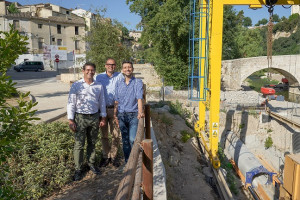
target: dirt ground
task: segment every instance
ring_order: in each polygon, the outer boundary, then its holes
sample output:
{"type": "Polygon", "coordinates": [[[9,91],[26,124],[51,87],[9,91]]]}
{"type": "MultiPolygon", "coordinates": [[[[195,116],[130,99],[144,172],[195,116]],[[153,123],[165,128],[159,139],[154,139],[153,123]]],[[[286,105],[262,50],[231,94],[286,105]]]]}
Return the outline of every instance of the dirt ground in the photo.
{"type": "MultiPolygon", "coordinates": [[[[184,120],[180,116],[170,114],[168,111],[160,109],[156,110],[151,109],[152,114],[151,118],[153,127],[156,135],[163,161],[166,169],[167,191],[167,197],[171,200],[181,200],[218,199],[218,196],[211,186],[205,181],[205,177],[202,173],[202,169],[208,165],[196,155],[197,153],[192,145],[192,139],[190,139],[185,143],[181,141],[181,131],[185,131],[192,134],[192,130],[186,125],[184,120]]],[[[45,199],[50,200],[79,200],[83,199],[92,200],[107,200],[114,199],[119,183],[123,177],[123,165],[118,168],[116,168],[110,165],[104,169],[102,167],[102,174],[98,176],[93,175],[89,171],[82,181],[77,182],[73,182],[67,185],[60,191],[45,199]]],[[[61,118],[62,121],[66,121],[65,118],[61,118]]]]}

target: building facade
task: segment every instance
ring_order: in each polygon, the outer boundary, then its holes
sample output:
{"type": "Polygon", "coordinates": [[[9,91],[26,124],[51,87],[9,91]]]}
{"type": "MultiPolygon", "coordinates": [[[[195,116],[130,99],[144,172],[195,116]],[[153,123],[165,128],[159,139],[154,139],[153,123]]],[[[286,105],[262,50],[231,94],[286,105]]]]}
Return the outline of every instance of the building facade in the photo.
{"type": "Polygon", "coordinates": [[[292,5],[291,10],[291,15],[297,13],[300,15],[300,5],[292,5]]]}
{"type": "MultiPolygon", "coordinates": [[[[43,56],[45,45],[54,45],[66,47],[68,52],[71,54],[85,54],[86,45],[83,39],[86,34],[86,26],[85,19],[77,15],[73,14],[71,9],[67,9],[50,3],[44,4],[23,5],[6,1],[0,1],[0,31],[9,31],[11,24],[19,33],[28,37],[28,44],[27,46],[28,50],[27,54],[40,54],[43,56]],[[17,9],[17,12],[10,12],[8,8],[13,3],[17,9]]],[[[67,67],[67,64],[63,65],[67,67]]],[[[27,55],[31,57],[33,56],[27,55]]]]}

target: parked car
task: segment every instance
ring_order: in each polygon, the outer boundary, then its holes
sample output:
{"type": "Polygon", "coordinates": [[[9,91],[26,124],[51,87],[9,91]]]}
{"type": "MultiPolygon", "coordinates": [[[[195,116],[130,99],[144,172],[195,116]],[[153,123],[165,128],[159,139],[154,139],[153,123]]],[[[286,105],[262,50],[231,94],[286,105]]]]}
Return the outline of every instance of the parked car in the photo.
{"type": "Polygon", "coordinates": [[[44,70],[44,66],[43,62],[39,61],[25,61],[21,63],[15,66],[14,67],[14,71],[15,69],[18,73],[19,72],[27,70],[34,71],[39,71],[44,70]]]}

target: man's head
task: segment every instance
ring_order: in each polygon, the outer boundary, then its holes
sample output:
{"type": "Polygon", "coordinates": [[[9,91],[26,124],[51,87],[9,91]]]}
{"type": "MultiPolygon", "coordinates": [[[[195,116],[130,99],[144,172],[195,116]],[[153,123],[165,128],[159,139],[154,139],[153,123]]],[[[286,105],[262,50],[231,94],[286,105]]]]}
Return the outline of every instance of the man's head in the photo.
{"type": "Polygon", "coordinates": [[[116,61],[112,58],[108,58],[106,61],[105,67],[106,69],[106,73],[113,74],[116,68],[116,61]]]}
{"type": "Polygon", "coordinates": [[[122,66],[122,71],[125,76],[130,77],[132,76],[134,68],[133,69],[133,65],[132,62],[128,61],[123,61],[122,66]]]}
{"type": "Polygon", "coordinates": [[[83,65],[83,70],[82,70],[84,75],[84,79],[91,79],[93,78],[95,74],[96,66],[94,63],[88,62],[83,65]]]}

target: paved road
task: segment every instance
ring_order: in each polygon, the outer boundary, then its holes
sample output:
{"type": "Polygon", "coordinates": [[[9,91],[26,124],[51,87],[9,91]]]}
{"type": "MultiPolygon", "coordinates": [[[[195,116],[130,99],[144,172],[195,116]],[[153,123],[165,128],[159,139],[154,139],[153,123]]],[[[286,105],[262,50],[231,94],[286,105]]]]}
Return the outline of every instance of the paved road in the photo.
{"type": "Polygon", "coordinates": [[[53,71],[49,71],[35,72],[27,71],[23,72],[9,71],[7,75],[11,76],[13,81],[17,83],[16,87],[22,92],[26,92],[30,91],[32,95],[39,104],[34,108],[37,109],[36,116],[42,119],[36,123],[43,121],[47,121],[55,117],[61,116],[66,113],[66,109],[68,94],[70,88],[69,84],[62,83],[62,82],[56,79],[57,72],[53,71]]]}

